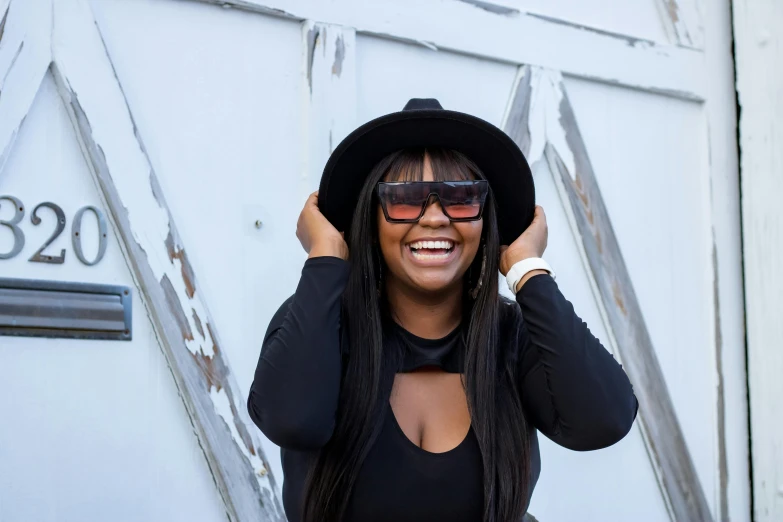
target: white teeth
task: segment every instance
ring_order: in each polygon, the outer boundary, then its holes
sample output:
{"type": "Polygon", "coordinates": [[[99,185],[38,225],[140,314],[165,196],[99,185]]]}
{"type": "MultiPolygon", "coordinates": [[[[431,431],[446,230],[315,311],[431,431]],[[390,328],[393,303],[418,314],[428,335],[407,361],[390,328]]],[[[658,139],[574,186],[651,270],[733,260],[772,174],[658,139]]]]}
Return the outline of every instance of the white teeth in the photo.
{"type": "Polygon", "coordinates": [[[450,241],[418,241],[408,245],[413,249],[451,249],[454,245],[454,243],[450,241]]]}
{"type": "Polygon", "coordinates": [[[417,251],[412,250],[412,255],[417,259],[424,260],[428,260],[447,259],[450,255],[449,253],[437,254],[424,254],[417,251]]]}
{"type": "Polygon", "coordinates": [[[443,240],[438,241],[418,241],[414,242],[409,245],[412,254],[416,259],[423,260],[438,260],[447,259],[450,255],[454,245],[453,241],[443,240]],[[440,253],[432,253],[436,250],[442,251],[440,253]]]}

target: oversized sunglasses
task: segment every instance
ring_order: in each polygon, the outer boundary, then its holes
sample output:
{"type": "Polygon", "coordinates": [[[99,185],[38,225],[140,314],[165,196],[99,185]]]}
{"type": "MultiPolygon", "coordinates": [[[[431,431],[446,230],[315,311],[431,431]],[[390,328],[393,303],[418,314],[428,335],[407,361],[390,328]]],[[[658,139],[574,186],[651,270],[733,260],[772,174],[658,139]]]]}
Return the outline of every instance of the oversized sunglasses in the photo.
{"type": "Polygon", "coordinates": [[[394,223],[410,223],[417,222],[424,214],[430,197],[434,195],[438,200],[445,215],[452,221],[460,222],[477,220],[481,218],[482,213],[489,187],[487,180],[467,180],[465,181],[443,181],[379,182],[377,188],[377,193],[386,221],[394,223]]]}

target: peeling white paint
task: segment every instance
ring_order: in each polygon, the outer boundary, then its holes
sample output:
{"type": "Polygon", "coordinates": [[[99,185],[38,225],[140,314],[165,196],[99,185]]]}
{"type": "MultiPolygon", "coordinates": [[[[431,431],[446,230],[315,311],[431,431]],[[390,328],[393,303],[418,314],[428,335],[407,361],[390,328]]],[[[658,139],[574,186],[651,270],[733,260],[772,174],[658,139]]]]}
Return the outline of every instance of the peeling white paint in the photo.
{"type": "Polygon", "coordinates": [[[216,410],[217,415],[221,417],[230,431],[232,439],[237,442],[247,460],[249,461],[255,475],[258,479],[260,485],[273,492],[273,488],[269,481],[269,474],[263,461],[258,455],[251,454],[242,442],[242,439],[236,428],[229,399],[224,389],[217,390],[215,387],[211,387],[209,393],[216,410]]]}
{"type": "Polygon", "coordinates": [[[69,91],[74,94],[85,113],[91,115],[89,122],[93,141],[99,144],[116,185],[118,191],[122,196],[132,229],[134,239],[147,254],[150,267],[159,281],[167,274],[178,291],[177,283],[181,280],[178,270],[167,258],[160,255],[160,245],[164,245],[170,229],[168,211],[160,205],[153,193],[150,177],[152,169],[136,138],[132,119],[116,77],[98,74],[91,68],[98,66],[113,72],[113,68],[102,46],[96,46],[93,30],[65,30],[66,27],[79,27],[88,7],[84,6],[74,7],[73,3],[69,1],[55,3],[57,24],[53,39],[55,66],[66,80],[69,91]],[[112,107],[113,113],[107,112],[107,107],[112,107]]]}
{"type": "Polygon", "coordinates": [[[302,59],[309,69],[304,73],[308,88],[303,90],[308,94],[303,100],[303,142],[306,149],[302,157],[303,194],[308,194],[317,188],[323,168],[335,146],[356,127],[356,39],[354,29],[305,21],[302,25],[303,48],[306,55],[302,59]]]}
{"type": "MultiPolygon", "coordinates": [[[[721,510],[715,517],[723,522],[749,519],[751,512],[749,430],[745,336],[745,297],[743,293],[740,203],[735,79],[734,62],[729,58],[734,37],[731,25],[732,10],[730,0],[711,1],[703,21],[705,53],[710,77],[709,94],[705,105],[708,125],[708,168],[710,173],[709,186],[712,231],[714,244],[714,264],[712,270],[714,311],[713,326],[718,376],[723,385],[715,392],[722,395],[716,401],[716,417],[718,450],[715,464],[719,474],[715,489],[721,510]]],[[[704,2],[698,1],[696,6],[704,12],[704,2]]]]}
{"type": "MultiPolygon", "coordinates": [[[[530,109],[528,121],[528,128],[530,139],[530,149],[527,156],[528,162],[532,165],[543,159],[544,151],[547,140],[547,113],[548,109],[544,97],[540,95],[542,70],[539,68],[530,68],[530,75],[529,79],[531,91],[530,98],[530,109]]],[[[525,81],[525,77],[521,77],[520,81],[525,81]]]]}
{"type": "Polygon", "coordinates": [[[220,346],[206,303],[198,290],[191,266],[183,266],[187,251],[181,243],[163,194],[134,123],[128,104],[86,0],[59,0],[54,4],[53,71],[61,95],[72,117],[82,145],[119,230],[127,257],[165,353],[231,518],[235,520],[278,520],[280,515],[275,504],[279,498],[271,475],[258,473],[263,466],[263,453],[241,396],[210,393],[205,383],[215,380],[223,389],[239,390],[225,354],[213,348],[220,346]],[[231,439],[217,426],[221,421],[229,425],[231,439]],[[189,332],[176,327],[173,322],[187,322],[189,332]],[[252,469],[255,482],[248,480],[248,466],[252,469]],[[255,455],[246,447],[245,440],[254,448],[255,455]],[[200,365],[207,361],[213,366],[206,369],[200,365]],[[197,325],[193,311],[199,316],[201,324],[197,325]],[[239,430],[248,433],[244,440],[239,434],[239,430]],[[188,332],[195,338],[187,341],[188,332]],[[177,303],[169,302],[175,295],[177,303]],[[184,353],[183,344],[190,353],[184,353]]]}
{"type": "Polygon", "coordinates": [[[207,3],[234,6],[238,8],[300,20],[316,20],[320,23],[355,28],[355,32],[419,43],[428,47],[511,63],[543,66],[574,76],[599,79],[641,89],[651,90],[677,97],[703,100],[706,92],[704,56],[700,51],[671,45],[629,45],[623,38],[547,20],[523,12],[516,16],[501,16],[463,2],[436,0],[336,0],[329,2],[314,2],[310,0],[198,0],[207,3]],[[454,27],[471,27],[470,36],[454,27]],[[557,45],[542,45],[541,42],[557,42],[557,45]],[[447,19],[448,23],[432,22],[447,19]]]}
{"type": "Polygon", "coordinates": [[[560,121],[560,109],[564,96],[562,89],[562,75],[557,71],[536,67],[531,67],[531,101],[529,127],[531,142],[528,160],[531,164],[537,162],[543,157],[546,144],[554,146],[572,178],[576,179],[576,166],[573,154],[566,140],[565,131],[560,121]]]}
{"type": "MultiPolygon", "coordinates": [[[[118,191],[122,196],[134,239],[147,255],[149,266],[158,281],[168,278],[175,290],[180,306],[195,338],[185,342],[194,355],[203,347],[205,355],[214,356],[211,343],[204,343],[190,311],[194,308],[202,321],[208,316],[201,299],[189,299],[186,283],[183,279],[182,261],[178,258],[170,259],[165,248],[161,249],[172,232],[171,218],[168,210],[159,200],[153,189],[154,172],[139,140],[128,106],[115,75],[107,76],[95,74],[90,70],[96,64],[103,64],[103,68],[114,71],[102,46],[90,41],[93,31],[54,32],[55,65],[67,80],[70,96],[75,96],[85,113],[91,115],[89,122],[93,142],[99,143],[118,191]],[[77,61],[65,53],[77,49],[82,54],[77,61]],[[116,108],[116,113],[106,112],[106,107],[116,108]]],[[[78,23],[79,18],[74,9],[66,8],[68,2],[60,2],[56,8],[58,26],[78,23]]],[[[181,248],[175,232],[175,253],[181,248]]]]}
{"type": "Polygon", "coordinates": [[[544,159],[547,163],[570,226],[613,351],[633,382],[640,405],[640,428],[664,501],[672,520],[711,520],[711,513],[675,410],[627,269],[571,105],[567,97],[560,73],[535,67],[522,66],[517,74],[517,82],[529,81],[528,85],[516,84],[511,96],[529,97],[528,133],[519,132],[519,118],[524,116],[524,100],[512,100],[507,106],[517,108],[513,115],[508,109],[502,126],[513,130],[514,138],[521,145],[530,144],[529,160],[535,164],[544,159]],[[578,159],[579,184],[575,183],[578,159]]]}
{"type": "MultiPolygon", "coordinates": [[[[205,319],[210,317],[201,300],[199,299],[187,300],[187,304],[190,308],[184,308],[186,316],[190,324],[194,339],[185,341],[188,348],[194,355],[201,352],[206,356],[211,357],[215,356],[214,346],[215,342],[211,337],[205,323],[205,319]],[[191,307],[196,313],[200,320],[200,329],[197,325],[190,309],[191,307]]],[[[187,295],[186,293],[178,292],[181,300],[187,295]]],[[[184,282],[182,285],[184,291],[184,282]]]]}
{"type": "Polygon", "coordinates": [[[572,179],[576,179],[577,170],[573,152],[566,139],[566,130],[561,121],[561,107],[564,100],[563,82],[561,73],[557,71],[537,69],[542,71],[541,83],[544,91],[542,93],[547,107],[546,116],[546,134],[547,140],[557,151],[572,179]]]}
{"type": "Polygon", "coordinates": [[[699,49],[704,49],[704,33],[702,20],[702,14],[697,0],[655,0],[655,4],[658,10],[662,24],[671,42],[681,46],[699,49]]]}
{"type": "MultiPolygon", "coordinates": [[[[106,147],[115,152],[105,155],[112,177],[116,176],[117,188],[126,207],[131,234],[144,250],[152,272],[158,281],[164,277],[171,282],[183,313],[194,339],[185,343],[191,354],[204,352],[205,356],[214,357],[213,343],[207,328],[209,315],[205,301],[197,286],[194,298],[187,297],[188,288],[182,277],[182,261],[178,258],[170,260],[167,251],[161,247],[174,227],[171,217],[165,205],[161,205],[149,183],[155,176],[150,167],[150,162],[138,141],[136,130],[122,118],[131,117],[128,111],[110,112],[112,117],[117,116],[120,124],[114,124],[109,116],[104,117],[98,112],[105,103],[115,106],[115,100],[110,99],[105,102],[87,103],[89,99],[93,99],[105,92],[105,87],[90,81],[74,82],[77,87],[72,86],[68,80],[69,68],[68,60],[82,59],[70,54],[78,51],[73,50],[61,53],[60,77],[65,79],[63,91],[64,98],[72,92],[78,95],[79,102],[90,116],[90,124],[103,123],[108,125],[93,130],[91,139],[103,147],[112,139],[112,133],[128,134],[130,128],[136,137],[137,152],[126,148],[127,143],[106,147]],[[129,154],[142,156],[142,166],[146,165],[148,171],[139,171],[136,167],[123,171],[122,166],[123,157],[115,154],[118,149],[129,154]],[[120,187],[120,178],[127,182],[130,176],[136,176],[138,183],[129,183],[120,187]],[[201,318],[201,331],[193,317],[192,310],[201,318]],[[157,202],[150,204],[150,193],[157,202]],[[149,214],[136,209],[153,210],[149,214]]],[[[335,73],[336,54],[327,49],[328,42],[339,42],[342,34],[348,34],[355,38],[353,30],[342,27],[317,24],[324,27],[322,46],[315,59],[321,61],[308,68],[313,82],[303,118],[308,150],[301,156],[307,158],[307,164],[303,171],[303,178],[310,188],[317,179],[324,155],[332,151],[341,138],[340,129],[352,130],[356,123],[348,121],[352,110],[355,114],[355,88],[351,79],[345,80],[343,72],[335,73]],[[326,81],[329,76],[337,78],[341,83],[335,85],[326,81]],[[321,129],[328,129],[328,133],[321,133],[321,129]]],[[[547,143],[554,146],[572,178],[576,171],[573,155],[565,142],[565,134],[561,133],[559,142],[557,132],[563,93],[560,87],[560,74],[545,70],[538,70],[534,87],[539,92],[534,96],[535,112],[531,106],[530,133],[532,138],[530,159],[532,164],[543,159],[547,143]]],[[[650,77],[654,74],[661,76],[655,80],[662,84],[675,82],[671,74],[675,63],[682,65],[687,62],[682,57],[691,55],[663,46],[652,46],[645,43],[640,47],[650,47],[668,60],[662,69],[643,74],[636,69],[649,65],[649,55],[639,55],[640,61],[634,62],[633,71],[622,72],[618,75],[607,76],[606,70],[619,71],[619,67],[628,65],[617,61],[620,52],[604,58],[608,69],[598,70],[601,66],[593,57],[576,76],[596,78],[606,82],[624,85],[633,77],[650,77]],[[598,71],[597,76],[590,76],[591,71],[598,71]]],[[[236,425],[231,412],[231,401],[240,411],[239,417],[244,419],[242,401],[237,387],[220,389],[221,393],[211,388],[208,398],[216,413],[229,427],[232,440],[241,451],[244,459],[252,455],[243,443],[236,425]]],[[[486,42],[458,42],[442,36],[439,28],[428,29],[434,38],[443,38],[447,45],[461,45],[470,51],[480,51],[491,44],[486,42]]],[[[404,13],[416,7],[402,0],[399,10],[391,14],[391,19],[402,18],[404,13]]],[[[90,71],[90,67],[79,68],[71,77],[101,73],[106,63],[102,62],[97,73],[90,71]]],[[[425,40],[415,40],[401,35],[398,40],[410,42],[425,42],[429,48],[437,50],[437,46],[425,40]]],[[[516,56],[523,52],[533,56],[533,51],[513,49],[498,52],[516,56]]],[[[415,22],[410,22],[408,27],[399,26],[402,33],[412,28],[424,35],[426,31],[417,27],[415,22]]],[[[340,16],[350,16],[342,12],[348,1],[338,1],[336,5],[340,16]]],[[[478,19],[479,32],[486,35],[489,25],[478,19]]],[[[543,63],[547,60],[546,53],[555,52],[549,49],[531,63],[543,63]]],[[[307,12],[314,12],[323,8],[307,3],[307,12]]],[[[388,29],[383,34],[370,31],[365,28],[361,32],[389,37],[388,29]]],[[[350,48],[345,59],[345,64],[351,64],[353,59],[350,48]]],[[[269,477],[265,477],[264,493],[270,491],[269,477]]],[[[265,226],[275,227],[275,223],[270,219],[264,219],[265,226]]],[[[257,462],[250,458],[251,469],[257,470],[257,462]]],[[[241,420],[250,426],[249,432],[254,435],[257,431],[245,420],[241,420]]],[[[294,1],[291,6],[296,10],[301,3],[294,1]]],[[[568,45],[572,45],[579,39],[573,36],[568,45]]],[[[425,10],[431,7],[428,0],[423,3],[425,10]]],[[[0,47],[0,57],[4,56],[5,47],[0,47]]],[[[660,87],[648,87],[650,91],[664,89],[660,87]]],[[[368,24],[375,23],[368,14],[367,16],[368,24]]],[[[502,38],[510,38],[509,34],[501,32],[502,38]]],[[[681,96],[683,91],[676,91],[673,96],[681,96]]],[[[84,61],[88,66],[92,63],[90,58],[84,61]]],[[[22,4],[23,0],[14,0],[15,4],[22,4]]],[[[218,352],[225,358],[225,350],[218,352]]],[[[116,79],[106,84],[117,84],[116,79]]],[[[253,436],[255,447],[260,447],[253,436]]],[[[463,16],[456,10],[454,16],[463,16]]],[[[689,79],[693,71],[687,70],[689,79]]],[[[14,72],[21,61],[14,65],[14,72]]],[[[91,28],[83,28],[87,34],[91,28]]],[[[255,460],[262,461],[261,457],[256,456],[255,460]]],[[[443,16],[452,16],[450,11],[443,16]]],[[[0,97],[0,108],[4,101],[0,97]]],[[[0,129],[4,128],[0,119],[0,129]]],[[[62,46],[57,44],[58,52],[62,46]]],[[[474,8],[479,15],[485,16],[474,8]]]]}

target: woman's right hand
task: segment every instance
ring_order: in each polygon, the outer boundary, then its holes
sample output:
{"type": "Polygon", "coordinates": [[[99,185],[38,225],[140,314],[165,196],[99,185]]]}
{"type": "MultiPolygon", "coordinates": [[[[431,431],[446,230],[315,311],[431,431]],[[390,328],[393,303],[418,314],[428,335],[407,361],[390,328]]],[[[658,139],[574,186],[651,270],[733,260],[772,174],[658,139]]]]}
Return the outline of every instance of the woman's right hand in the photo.
{"type": "Polygon", "coordinates": [[[318,207],[318,190],[309,196],[299,217],[297,224],[296,235],[305,250],[308,254],[308,258],[327,256],[339,257],[344,260],[348,260],[348,246],[344,239],[344,234],[340,232],[323,216],[318,207]]]}

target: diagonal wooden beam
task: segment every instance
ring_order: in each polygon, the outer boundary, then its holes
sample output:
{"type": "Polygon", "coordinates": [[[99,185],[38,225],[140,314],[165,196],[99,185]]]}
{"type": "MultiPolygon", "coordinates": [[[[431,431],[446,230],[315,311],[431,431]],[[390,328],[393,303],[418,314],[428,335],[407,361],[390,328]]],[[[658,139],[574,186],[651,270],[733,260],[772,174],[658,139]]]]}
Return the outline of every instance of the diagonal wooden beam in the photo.
{"type": "Polygon", "coordinates": [[[101,195],[109,211],[122,248],[202,448],[230,520],[239,522],[282,521],[284,517],[278,494],[235,379],[220,343],[215,323],[212,319],[150,161],[136,127],[120,84],[86,0],[56,0],[52,71],[101,195]]]}
{"type": "Polygon", "coordinates": [[[0,0],[0,170],[2,170],[15,141],[18,132],[32,104],[51,61],[52,0],[0,0]]]}
{"type": "Polygon", "coordinates": [[[639,401],[639,416],[646,446],[670,516],[675,521],[709,521],[713,519],[673,406],[671,398],[625,264],[583,140],[559,73],[523,65],[519,71],[504,120],[504,128],[518,144],[531,162],[544,158],[549,165],[588,272],[596,299],[610,335],[613,351],[621,361],[632,382],[639,401]]]}

